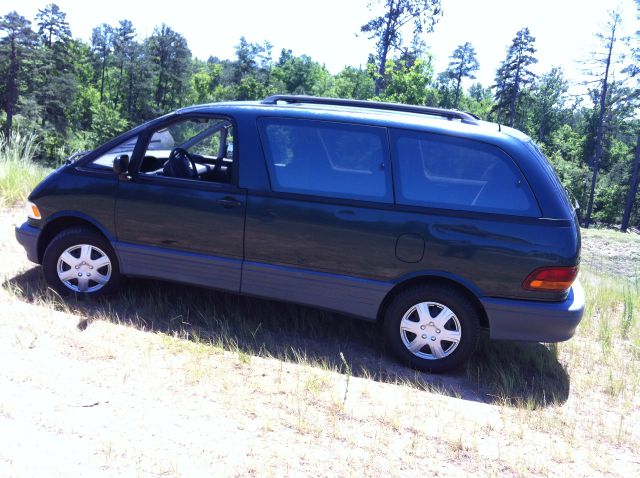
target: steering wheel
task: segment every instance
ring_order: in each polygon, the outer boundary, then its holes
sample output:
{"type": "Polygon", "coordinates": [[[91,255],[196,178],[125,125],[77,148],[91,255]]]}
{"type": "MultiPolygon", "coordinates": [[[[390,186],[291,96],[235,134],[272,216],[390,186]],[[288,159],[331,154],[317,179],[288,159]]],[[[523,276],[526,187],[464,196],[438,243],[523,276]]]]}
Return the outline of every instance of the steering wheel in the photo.
{"type": "Polygon", "coordinates": [[[184,162],[185,159],[189,161],[192,171],[192,177],[198,178],[198,171],[195,162],[187,150],[183,148],[177,147],[172,150],[167,161],[171,162],[173,160],[180,161],[184,162]]]}

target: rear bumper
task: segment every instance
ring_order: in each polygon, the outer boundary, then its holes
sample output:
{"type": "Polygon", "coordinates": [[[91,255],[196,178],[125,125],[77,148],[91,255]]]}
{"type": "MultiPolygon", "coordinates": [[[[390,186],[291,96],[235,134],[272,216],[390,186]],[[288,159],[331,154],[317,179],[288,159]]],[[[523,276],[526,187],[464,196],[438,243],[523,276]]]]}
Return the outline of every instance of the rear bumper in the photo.
{"type": "Polygon", "coordinates": [[[31,226],[26,222],[20,226],[15,228],[16,240],[22,245],[26,251],[28,259],[32,262],[39,263],[38,256],[37,247],[40,230],[32,226],[31,226]]]}
{"type": "Polygon", "coordinates": [[[491,298],[480,299],[487,313],[490,329],[490,339],[495,340],[513,340],[543,342],[561,342],[571,338],[584,313],[585,303],[584,291],[580,283],[576,281],[570,290],[566,300],[562,302],[549,302],[527,301],[491,298]]]}

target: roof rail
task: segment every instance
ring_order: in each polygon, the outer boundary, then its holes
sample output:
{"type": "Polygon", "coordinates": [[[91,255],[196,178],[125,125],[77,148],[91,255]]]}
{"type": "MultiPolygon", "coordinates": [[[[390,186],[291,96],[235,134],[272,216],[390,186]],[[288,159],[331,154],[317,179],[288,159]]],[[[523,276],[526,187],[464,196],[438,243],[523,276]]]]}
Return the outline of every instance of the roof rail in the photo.
{"type": "Polygon", "coordinates": [[[431,107],[363,100],[358,100],[337,98],[319,97],[304,95],[272,95],[262,100],[261,104],[270,104],[274,105],[279,102],[309,104],[344,106],[393,111],[415,113],[442,117],[452,120],[459,120],[464,123],[471,124],[479,124],[478,118],[472,114],[456,110],[431,107]]]}

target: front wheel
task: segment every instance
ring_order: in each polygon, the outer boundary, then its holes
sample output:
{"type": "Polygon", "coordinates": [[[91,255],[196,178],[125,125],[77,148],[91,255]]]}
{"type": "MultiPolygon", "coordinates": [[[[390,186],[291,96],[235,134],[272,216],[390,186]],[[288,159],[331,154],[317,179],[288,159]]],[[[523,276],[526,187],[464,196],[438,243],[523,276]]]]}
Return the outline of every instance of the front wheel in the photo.
{"type": "Polygon", "coordinates": [[[46,248],[42,262],[45,278],[50,286],[61,295],[68,295],[72,293],[94,296],[102,295],[110,292],[116,288],[120,281],[120,275],[117,259],[111,246],[105,238],[90,229],[78,227],[65,230],[55,236],[46,248]]]}
{"type": "Polygon", "coordinates": [[[402,292],[392,301],[385,315],[384,327],[386,340],[393,351],[404,363],[421,370],[431,372],[444,372],[456,368],[469,358],[475,349],[479,336],[479,320],[477,311],[466,295],[457,290],[439,286],[424,286],[408,289],[402,292]]]}

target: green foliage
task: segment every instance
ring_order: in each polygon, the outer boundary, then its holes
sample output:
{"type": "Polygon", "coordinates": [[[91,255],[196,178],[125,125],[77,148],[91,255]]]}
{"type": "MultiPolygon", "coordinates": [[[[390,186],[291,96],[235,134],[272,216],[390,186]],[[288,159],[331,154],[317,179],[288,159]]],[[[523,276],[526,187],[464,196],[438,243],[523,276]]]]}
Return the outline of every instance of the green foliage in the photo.
{"type": "Polygon", "coordinates": [[[232,99],[234,96],[234,92],[230,86],[223,85],[223,68],[222,64],[218,63],[209,62],[202,64],[195,60],[196,72],[192,75],[191,82],[191,94],[190,103],[195,104],[200,104],[232,99]]]}
{"type": "Polygon", "coordinates": [[[493,102],[492,93],[490,88],[485,88],[479,83],[473,83],[469,89],[468,95],[462,95],[460,102],[460,109],[467,111],[477,116],[482,119],[487,120],[491,120],[491,112],[494,104],[493,102]]]}
{"type": "Polygon", "coordinates": [[[411,66],[403,62],[396,62],[390,59],[387,63],[386,70],[389,76],[387,87],[379,98],[384,101],[422,105],[426,104],[427,94],[427,87],[433,80],[433,69],[430,62],[418,58],[411,66]]]}
{"type": "Polygon", "coordinates": [[[371,3],[371,8],[377,3],[382,3],[383,11],[361,27],[361,32],[368,34],[368,38],[376,40],[376,63],[378,67],[378,74],[375,91],[376,95],[380,94],[386,79],[386,70],[389,53],[393,51],[401,52],[405,51],[402,31],[406,25],[413,23],[414,47],[420,35],[424,30],[431,31],[442,12],[440,0],[379,0],[371,3]]]}
{"type": "Polygon", "coordinates": [[[340,98],[344,98],[359,99],[364,100],[374,97],[375,88],[374,73],[369,66],[365,70],[358,68],[347,66],[336,75],[334,85],[335,95],[340,98]]]}
{"type": "Polygon", "coordinates": [[[332,94],[333,78],[324,65],[319,64],[306,55],[298,57],[294,56],[290,50],[283,50],[280,58],[272,73],[277,89],[284,92],[295,94],[303,94],[321,96],[327,96],[332,94]]]}
{"type": "Polygon", "coordinates": [[[550,161],[564,186],[583,208],[585,206],[588,189],[588,179],[590,175],[589,169],[582,163],[582,157],[584,148],[585,136],[573,130],[569,125],[564,125],[552,133],[548,143],[541,146],[543,150],[550,161]]]}
{"type": "Polygon", "coordinates": [[[621,216],[621,210],[619,205],[623,203],[625,190],[620,184],[613,184],[606,176],[600,180],[595,192],[593,219],[594,221],[608,225],[613,225],[619,223],[621,216]]]}
{"type": "Polygon", "coordinates": [[[191,54],[184,36],[174,31],[168,25],[163,24],[155,29],[151,37],[146,40],[146,48],[150,56],[150,63],[156,78],[155,85],[154,103],[156,113],[165,113],[183,104],[187,96],[189,82],[191,74],[191,54]]]}
{"type": "Polygon", "coordinates": [[[268,95],[268,88],[254,76],[247,76],[241,80],[239,84],[234,89],[234,96],[239,100],[255,100],[263,98],[268,95]]]}
{"type": "Polygon", "coordinates": [[[128,125],[126,119],[122,117],[118,111],[102,103],[96,105],[91,108],[92,116],[92,124],[90,137],[94,145],[98,145],[125,131],[128,125]]]}
{"type": "MultiPolygon", "coordinates": [[[[592,105],[575,100],[571,105],[562,69],[556,67],[536,79],[530,68],[536,62],[534,40],[527,28],[521,29],[508,47],[507,55],[496,74],[496,84],[489,88],[477,83],[465,90],[465,81],[473,79],[478,66],[474,47],[468,42],[460,44],[452,54],[447,68],[436,76],[431,57],[419,33],[431,30],[441,14],[441,0],[376,0],[371,2],[372,19],[360,29],[377,43],[364,66],[347,66],[333,76],[322,63],[285,47],[274,60],[270,42],[252,42],[241,36],[232,59],[209,58],[205,61],[192,57],[184,36],[167,25],[158,26],[150,37],[141,39],[131,21],[124,19],[114,25],[104,24],[94,27],[90,43],[73,38],[64,12],[51,3],[37,12],[33,28],[30,21],[13,11],[0,18],[0,124],[5,133],[13,129],[32,132],[39,138],[31,156],[42,165],[54,165],[74,152],[91,149],[128,128],[182,106],[230,100],[257,100],[276,93],[285,93],[385,101],[461,109],[486,120],[514,125],[534,138],[549,159],[567,189],[586,210],[600,115],[601,84],[589,92],[592,105]],[[414,33],[411,42],[402,37],[414,33]]],[[[637,114],[640,97],[640,74],[635,60],[640,56],[640,33],[631,39],[631,53],[625,71],[631,78],[623,83],[609,81],[604,109],[598,172],[592,218],[601,223],[618,224],[629,190],[634,144],[640,130],[637,114]]],[[[634,201],[629,215],[631,226],[640,226],[639,200],[634,201]]],[[[602,66],[603,55],[594,56],[597,65],[602,66]]]]}
{"type": "Polygon", "coordinates": [[[556,130],[565,122],[566,113],[566,96],[568,89],[568,83],[561,68],[556,67],[547,73],[541,76],[537,83],[531,96],[532,102],[532,123],[530,126],[530,134],[540,142],[544,142],[550,133],[556,130]]]}

